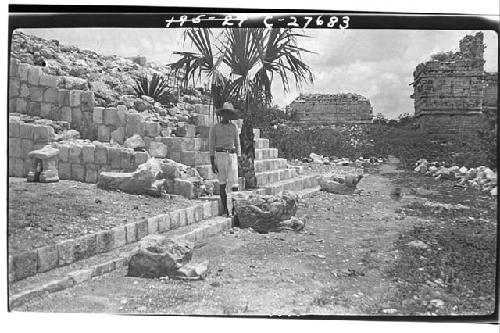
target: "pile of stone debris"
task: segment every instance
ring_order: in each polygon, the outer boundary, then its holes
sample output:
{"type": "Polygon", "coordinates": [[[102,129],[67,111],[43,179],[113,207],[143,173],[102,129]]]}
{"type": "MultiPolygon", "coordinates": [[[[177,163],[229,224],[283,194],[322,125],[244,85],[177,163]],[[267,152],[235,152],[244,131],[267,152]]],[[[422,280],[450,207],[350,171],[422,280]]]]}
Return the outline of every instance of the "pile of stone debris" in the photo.
{"type": "Polygon", "coordinates": [[[457,166],[446,167],[444,163],[434,162],[429,162],[425,159],[421,159],[416,162],[416,165],[414,171],[433,177],[437,180],[442,179],[453,180],[457,181],[457,186],[464,187],[470,186],[482,190],[480,191],[488,192],[493,196],[497,196],[497,173],[489,168],[484,166],[469,169],[464,166],[461,167],[457,166]]]}
{"type": "Polygon", "coordinates": [[[383,162],[383,159],[374,157],[366,158],[360,157],[354,161],[347,158],[339,158],[335,156],[327,157],[313,153],[311,153],[308,158],[301,159],[303,163],[312,163],[328,165],[345,166],[350,166],[354,165],[357,167],[362,167],[366,165],[378,165],[383,162]]]}

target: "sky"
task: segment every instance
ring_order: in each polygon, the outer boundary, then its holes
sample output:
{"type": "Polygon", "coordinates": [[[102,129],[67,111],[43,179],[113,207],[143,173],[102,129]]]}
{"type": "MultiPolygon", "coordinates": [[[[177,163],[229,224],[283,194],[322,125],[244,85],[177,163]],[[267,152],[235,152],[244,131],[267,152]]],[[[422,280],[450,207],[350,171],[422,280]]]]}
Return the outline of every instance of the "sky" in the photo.
{"type": "MultiPolygon", "coordinates": [[[[303,59],[311,68],[315,76],[314,85],[304,85],[301,91],[305,93],[337,93],[348,92],[360,94],[370,99],[374,114],[382,113],[388,118],[394,118],[403,113],[414,114],[413,100],[409,97],[412,93],[413,71],[418,64],[429,59],[431,54],[446,51],[457,51],[459,40],[466,35],[478,32],[466,30],[344,30],[310,29],[305,32],[309,37],[299,39],[299,45],[315,53],[303,53],[303,59]]],[[[184,41],[181,29],[119,28],[49,28],[45,29],[22,29],[26,33],[49,39],[58,39],[62,44],[73,45],[107,55],[133,56],[142,55],[159,64],[171,63],[177,59],[172,51],[193,50],[189,41],[184,41]]],[[[485,38],[485,71],[498,71],[498,37],[495,31],[483,31],[485,38]]],[[[293,101],[300,93],[293,84],[290,92],[285,93],[277,76],[273,83],[273,103],[283,107],[293,101]]]]}

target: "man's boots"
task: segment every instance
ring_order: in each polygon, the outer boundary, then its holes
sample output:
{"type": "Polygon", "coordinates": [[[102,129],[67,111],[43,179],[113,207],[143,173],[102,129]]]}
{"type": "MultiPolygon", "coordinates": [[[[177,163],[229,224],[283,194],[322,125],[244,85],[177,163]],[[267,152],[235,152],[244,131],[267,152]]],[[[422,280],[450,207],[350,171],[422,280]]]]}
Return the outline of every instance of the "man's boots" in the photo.
{"type": "Polygon", "coordinates": [[[220,195],[223,208],[222,216],[223,215],[229,215],[227,204],[227,197],[226,188],[226,184],[222,184],[224,185],[220,185],[220,195]]]}

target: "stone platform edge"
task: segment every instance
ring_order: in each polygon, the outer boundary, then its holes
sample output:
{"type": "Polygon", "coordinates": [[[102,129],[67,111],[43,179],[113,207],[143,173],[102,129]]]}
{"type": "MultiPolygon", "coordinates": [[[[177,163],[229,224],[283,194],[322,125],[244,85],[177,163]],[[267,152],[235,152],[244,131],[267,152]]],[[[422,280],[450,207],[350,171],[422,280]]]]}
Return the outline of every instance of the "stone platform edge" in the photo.
{"type": "Polygon", "coordinates": [[[218,197],[213,196],[197,199],[204,202],[195,204],[188,207],[143,219],[123,225],[82,236],[72,239],[68,239],[53,245],[49,245],[32,250],[8,256],[9,283],[21,280],[34,275],[52,270],[95,255],[107,252],[124,245],[136,242],[143,238],[148,234],[161,233],[198,222],[219,215],[220,210],[218,197]]]}
{"type": "MultiPolygon", "coordinates": [[[[82,283],[91,279],[114,271],[128,265],[130,259],[136,251],[136,249],[122,253],[116,258],[82,269],[77,269],[67,273],[63,277],[50,280],[50,281],[39,286],[26,289],[13,295],[9,296],[9,310],[22,305],[38,297],[42,297],[48,294],[71,288],[78,284],[82,283]]],[[[233,218],[222,218],[214,223],[196,228],[186,233],[172,236],[172,238],[188,240],[195,243],[220,232],[233,226],[234,222],[233,218]]]]}

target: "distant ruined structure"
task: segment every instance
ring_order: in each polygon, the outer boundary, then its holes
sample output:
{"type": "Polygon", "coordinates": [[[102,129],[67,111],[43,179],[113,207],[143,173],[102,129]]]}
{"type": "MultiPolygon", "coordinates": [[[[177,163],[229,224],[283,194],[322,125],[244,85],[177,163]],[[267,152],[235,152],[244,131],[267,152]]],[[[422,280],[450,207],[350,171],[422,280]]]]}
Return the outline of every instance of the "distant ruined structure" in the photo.
{"type": "Polygon", "coordinates": [[[483,33],[479,32],[473,36],[468,34],[459,43],[459,52],[449,52],[432,55],[430,61],[419,64],[413,74],[414,78],[413,86],[415,91],[411,97],[414,99],[415,114],[421,131],[431,134],[441,136],[470,133],[485,126],[485,112],[497,112],[497,93],[498,73],[484,73],[484,54],[483,33]]]}
{"type": "Polygon", "coordinates": [[[328,123],[332,124],[343,123],[371,123],[373,119],[373,111],[369,99],[359,94],[346,93],[340,94],[302,94],[293,101],[287,108],[289,112],[295,121],[307,123],[328,123]]]}

